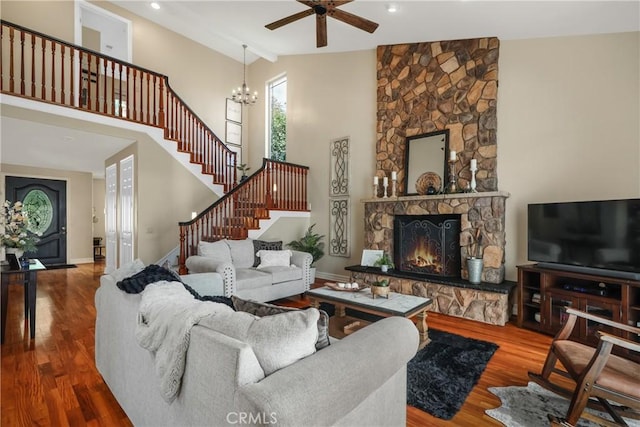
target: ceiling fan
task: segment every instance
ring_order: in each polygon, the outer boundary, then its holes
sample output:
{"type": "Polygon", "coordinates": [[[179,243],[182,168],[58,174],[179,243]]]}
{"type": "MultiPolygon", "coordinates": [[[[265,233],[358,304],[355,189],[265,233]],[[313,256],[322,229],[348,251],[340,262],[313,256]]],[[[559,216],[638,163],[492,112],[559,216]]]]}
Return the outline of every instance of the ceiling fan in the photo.
{"type": "Polygon", "coordinates": [[[308,16],[316,14],[316,28],[317,48],[327,46],[327,26],[326,19],[327,15],[333,18],[365,31],[372,33],[377,29],[378,24],[369,20],[337,8],[344,4],[349,3],[354,0],[296,0],[299,2],[308,6],[310,9],[294,14],[264,26],[270,30],[274,30],[308,16]]]}

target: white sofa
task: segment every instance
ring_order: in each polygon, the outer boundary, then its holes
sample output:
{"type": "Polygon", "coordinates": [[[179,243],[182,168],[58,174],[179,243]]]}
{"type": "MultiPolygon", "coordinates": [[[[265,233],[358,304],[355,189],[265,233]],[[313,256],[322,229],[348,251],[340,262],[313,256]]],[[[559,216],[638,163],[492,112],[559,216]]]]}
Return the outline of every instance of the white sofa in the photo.
{"type": "Polygon", "coordinates": [[[253,239],[235,240],[225,240],[213,242],[200,242],[198,246],[198,255],[187,257],[186,264],[189,273],[197,273],[212,272],[217,274],[216,281],[222,284],[225,296],[235,295],[241,298],[264,302],[288,297],[293,295],[305,293],[309,288],[311,281],[310,267],[313,257],[308,253],[296,251],[290,251],[291,257],[287,265],[281,265],[261,267],[254,267],[256,260],[256,247],[253,239]]]}
{"type": "MultiPolygon", "coordinates": [[[[386,318],[358,331],[339,341],[268,375],[262,369],[257,350],[248,342],[223,332],[216,324],[216,315],[208,321],[197,324],[191,329],[185,367],[179,394],[169,405],[162,397],[153,355],[138,345],[136,331],[141,295],[125,293],[116,286],[116,277],[104,275],[95,297],[96,308],[95,347],[96,365],[105,382],[133,424],[137,426],[223,426],[232,425],[290,427],[305,426],[406,426],[406,364],[415,355],[418,345],[417,329],[409,320],[399,317],[386,318]]],[[[188,275],[181,278],[195,289],[205,290],[195,280],[206,276],[188,275]]],[[[290,331],[286,328],[276,329],[288,343],[290,331]]],[[[232,312],[241,317],[247,313],[232,312]]]]}

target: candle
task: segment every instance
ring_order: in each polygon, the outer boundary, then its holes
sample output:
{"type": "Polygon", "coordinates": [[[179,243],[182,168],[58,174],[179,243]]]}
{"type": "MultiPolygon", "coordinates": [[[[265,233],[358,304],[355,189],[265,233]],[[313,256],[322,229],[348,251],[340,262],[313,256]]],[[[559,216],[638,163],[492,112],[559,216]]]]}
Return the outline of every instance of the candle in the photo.
{"type": "Polygon", "coordinates": [[[391,174],[391,178],[394,182],[397,178],[397,174],[396,171],[392,171],[391,174]]]}
{"type": "Polygon", "coordinates": [[[374,176],[373,180],[373,184],[376,185],[380,184],[379,183],[379,179],[378,176],[374,176]]]}
{"type": "Polygon", "coordinates": [[[383,177],[383,186],[388,186],[388,179],[385,175],[385,177],[383,177]]]}
{"type": "Polygon", "coordinates": [[[471,159],[470,164],[470,169],[473,171],[477,170],[477,160],[475,159],[471,159]]]}
{"type": "Polygon", "coordinates": [[[452,150],[450,152],[450,161],[456,161],[456,151],[452,150]]]}

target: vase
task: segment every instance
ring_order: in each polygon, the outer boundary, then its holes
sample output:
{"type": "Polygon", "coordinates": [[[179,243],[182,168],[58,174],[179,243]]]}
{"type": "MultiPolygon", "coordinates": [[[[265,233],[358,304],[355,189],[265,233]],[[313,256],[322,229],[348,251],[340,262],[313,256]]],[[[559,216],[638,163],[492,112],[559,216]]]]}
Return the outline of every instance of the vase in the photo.
{"type": "Polygon", "coordinates": [[[6,255],[10,254],[14,254],[19,261],[24,254],[24,250],[20,248],[8,247],[5,248],[5,253],[6,255]]]}
{"type": "Polygon", "coordinates": [[[467,259],[468,275],[468,279],[470,283],[475,284],[480,284],[482,280],[483,260],[482,258],[476,258],[472,257],[467,259]]]}

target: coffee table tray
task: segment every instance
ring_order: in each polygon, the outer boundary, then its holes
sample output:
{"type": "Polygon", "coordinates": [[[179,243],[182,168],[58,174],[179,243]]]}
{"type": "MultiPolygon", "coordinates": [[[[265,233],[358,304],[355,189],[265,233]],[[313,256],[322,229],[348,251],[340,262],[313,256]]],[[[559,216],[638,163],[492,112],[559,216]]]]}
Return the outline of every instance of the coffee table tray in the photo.
{"type": "Polygon", "coordinates": [[[335,291],[350,292],[359,292],[363,290],[368,288],[368,286],[363,285],[359,285],[359,287],[354,289],[355,288],[343,288],[339,287],[337,283],[331,282],[325,282],[324,285],[335,291]]]}

